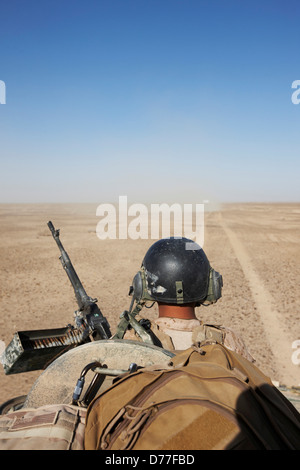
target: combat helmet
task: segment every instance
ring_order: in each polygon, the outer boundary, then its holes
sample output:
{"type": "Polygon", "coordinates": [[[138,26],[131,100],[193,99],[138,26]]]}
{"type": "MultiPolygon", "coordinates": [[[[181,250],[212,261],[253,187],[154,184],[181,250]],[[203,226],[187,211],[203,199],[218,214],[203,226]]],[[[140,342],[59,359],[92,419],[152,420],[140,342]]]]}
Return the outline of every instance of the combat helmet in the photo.
{"type": "Polygon", "coordinates": [[[132,293],[136,301],[154,301],[171,304],[182,304],[195,303],[196,305],[214,303],[220,298],[223,284],[222,276],[212,268],[204,251],[198,244],[191,240],[183,237],[179,238],[173,237],[158,240],[147,251],[142,263],[141,268],[135,276],[132,283],[132,293]]]}

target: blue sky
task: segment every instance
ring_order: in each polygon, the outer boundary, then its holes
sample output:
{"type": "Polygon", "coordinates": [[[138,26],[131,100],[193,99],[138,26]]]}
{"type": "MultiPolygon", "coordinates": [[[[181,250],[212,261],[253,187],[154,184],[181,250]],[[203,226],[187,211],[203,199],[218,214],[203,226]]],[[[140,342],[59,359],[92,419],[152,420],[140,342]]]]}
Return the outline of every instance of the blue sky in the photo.
{"type": "Polygon", "coordinates": [[[205,198],[220,202],[251,201],[300,201],[300,106],[292,103],[292,82],[300,79],[299,51],[300,37],[300,1],[156,0],[25,0],[0,0],[0,79],[6,84],[6,104],[0,104],[0,202],[114,202],[122,194],[134,202],[202,202],[205,198]]]}

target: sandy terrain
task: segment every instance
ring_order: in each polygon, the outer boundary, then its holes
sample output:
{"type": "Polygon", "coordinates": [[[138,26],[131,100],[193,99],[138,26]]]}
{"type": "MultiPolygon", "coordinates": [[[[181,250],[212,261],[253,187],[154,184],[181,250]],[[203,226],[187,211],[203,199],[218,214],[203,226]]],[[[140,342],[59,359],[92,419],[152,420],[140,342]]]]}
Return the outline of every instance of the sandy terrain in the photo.
{"type": "MultiPolygon", "coordinates": [[[[98,297],[101,310],[108,319],[114,332],[120,315],[129,305],[128,289],[146,251],[155,240],[99,240],[95,233],[98,220],[95,205],[4,205],[0,206],[1,292],[0,339],[8,344],[17,330],[24,330],[62,327],[73,322],[73,313],[77,306],[72,288],[59,260],[59,251],[47,227],[48,220],[52,220],[56,228],[60,228],[62,241],[89,295],[98,297]]],[[[300,350],[295,349],[295,341],[300,339],[300,252],[299,248],[300,204],[241,204],[224,206],[220,211],[206,212],[204,249],[213,267],[223,275],[224,282],[223,297],[216,305],[197,309],[197,315],[205,321],[226,325],[239,331],[259,367],[274,380],[289,385],[300,386],[300,350]]],[[[0,367],[0,402],[29,391],[39,372],[6,376],[0,367]]],[[[153,317],[157,313],[155,305],[151,310],[144,311],[144,316],[153,317]]]]}

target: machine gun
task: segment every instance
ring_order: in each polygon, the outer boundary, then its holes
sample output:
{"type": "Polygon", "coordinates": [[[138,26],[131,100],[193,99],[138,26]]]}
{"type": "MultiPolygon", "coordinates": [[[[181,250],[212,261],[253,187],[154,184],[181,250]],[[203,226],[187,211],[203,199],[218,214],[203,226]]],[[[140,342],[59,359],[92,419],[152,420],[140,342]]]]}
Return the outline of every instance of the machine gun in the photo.
{"type": "Polygon", "coordinates": [[[107,320],[101,312],[97,304],[97,299],[94,299],[88,296],[76,272],[68,255],[63,246],[59,237],[59,230],[56,231],[51,221],[49,221],[48,225],[53,237],[56,242],[61,253],[60,260],[64,269],[66,272],[74,290],[79,310],[75,312],[77,326],[81,327],[85,320],[86,321],[91,333],[95,339],[108,339],[111,337],[110,326],[107,320]]]}
{"type": "Polygon", "coordinates": [[[73,287],[79,310],[74,312],[75,318],[75,327],[71,325],[61,328],[41,330],[17,331],[9,344],[0,358],[6,375],[36,370],[44,369],[56,358],[70,349],[82,344],[92,341],[99,340],[106,340],[111,338],[110,326],[107,320],[101,312],[97,304],[97,300],[88,296],[74,268],[68,255],[63,246],[59,237],[59,230],[55,229],[51,221],[47,224],[56,242],[61,253],[60,260],[64,269],[66,272],[73,287]]]}

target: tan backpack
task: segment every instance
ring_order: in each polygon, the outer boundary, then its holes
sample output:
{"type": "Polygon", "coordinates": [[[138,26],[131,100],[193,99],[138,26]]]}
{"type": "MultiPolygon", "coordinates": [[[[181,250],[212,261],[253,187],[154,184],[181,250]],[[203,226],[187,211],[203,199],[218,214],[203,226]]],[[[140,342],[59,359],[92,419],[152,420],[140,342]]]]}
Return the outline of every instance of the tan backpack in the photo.
{"type": "Polygon", "coordinates": [[[118,380],[91,403],[87,412],[85,434],[85,450],[119,450],[123,449],[146,450],[273,449],[300,449],[300,415],[287,399],[274,387],[269,379],[254,364],[220,344],[209,344],[196,348],[191,348],[175,356],[168,368],[153,367],[141,369],[118,380]]]}

